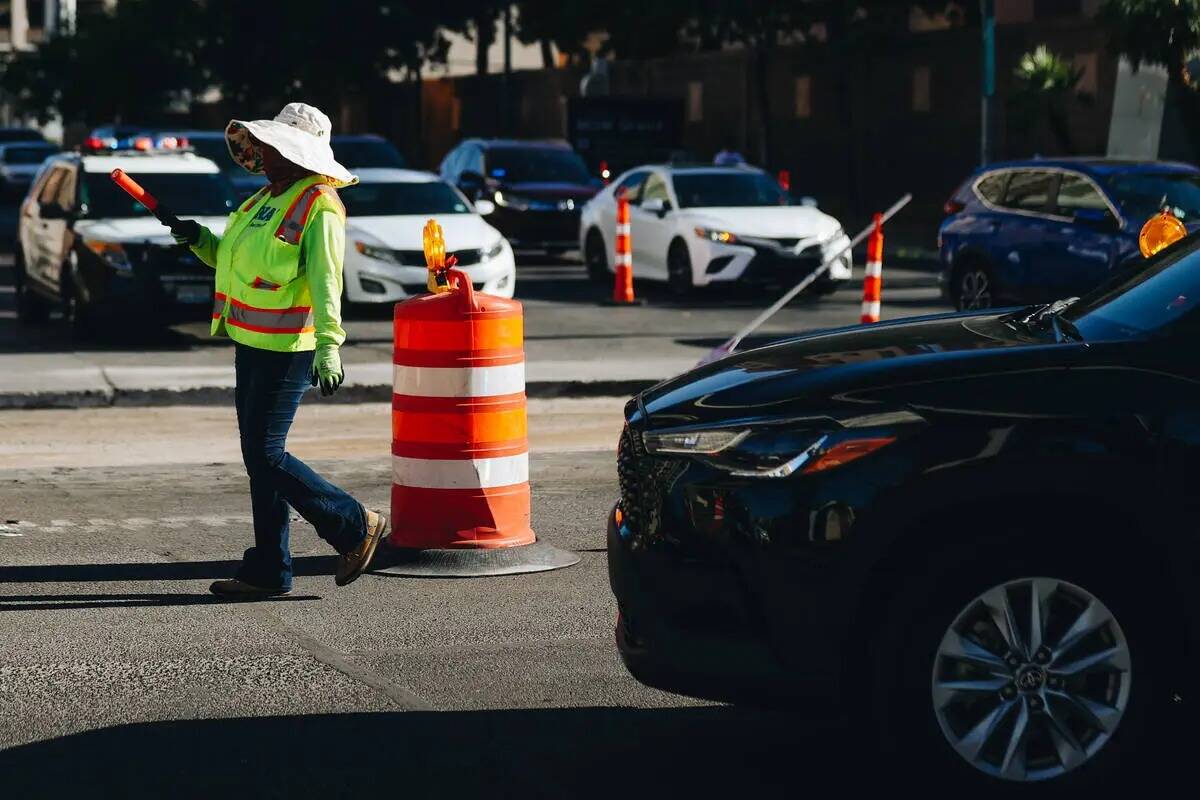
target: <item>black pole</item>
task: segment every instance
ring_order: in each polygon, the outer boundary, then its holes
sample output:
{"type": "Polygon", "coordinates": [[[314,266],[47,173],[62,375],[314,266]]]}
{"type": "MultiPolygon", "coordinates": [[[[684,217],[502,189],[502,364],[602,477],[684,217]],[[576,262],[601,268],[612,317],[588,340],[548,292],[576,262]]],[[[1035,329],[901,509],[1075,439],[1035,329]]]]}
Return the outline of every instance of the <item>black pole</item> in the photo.
{"type": "Polygon", "coordinates": [[[506,4],[503,13],[504,60],[503,71],[502,92],[504,107],[502,116],[505,135],[511,135],[512,126],[511,99],[511,81],[512,61],[511,54],[512,32],[511,5],[506,4]]]}

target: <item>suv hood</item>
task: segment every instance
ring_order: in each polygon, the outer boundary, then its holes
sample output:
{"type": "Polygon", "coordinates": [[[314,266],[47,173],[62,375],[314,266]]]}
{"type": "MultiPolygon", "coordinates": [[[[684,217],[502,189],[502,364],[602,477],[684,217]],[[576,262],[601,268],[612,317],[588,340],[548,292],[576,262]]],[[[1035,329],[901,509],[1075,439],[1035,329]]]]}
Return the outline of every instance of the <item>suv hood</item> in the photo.
{"type": "Polygon", "coordinates": [[[999,369],[1053,369],[1060,353],[1076,351],[1082,344],[1062,344],[1021,333],[1003,321],[1004,313],[946,314],[818,333],[729,356],[664,382],[640,395],[640,415],[646,415],[650,427],[732,422],[761,415],[831,413],[841,406],[856,414],[868,413],[873,404],[904,405],[928,394],[937,395],[935,384],[983,373],[997,375],[999,369]]]}
{"type": "Polygon", "coordinates": [[[560,200],[571,199],[580,203],[585,202],[597,194],[601,187],[585,184],[553,182],[520,182],[512,183],[500,181],[499,187],[502,191],[506,191],[518,196],[542,200],[560,200]]]}
{"type": "MultiPolygon", "coordinates": [[[[79,220],[74,227],[76,232],[83,240],[100,240],[119,243],[140,244],[174,245],[174,241],[167,228],[154,217],[136,217],[138,218],[79,220]]],[[[223,233],[227,221],[227,217],[193,217],[201,226],[209,228],[213,233],[219,235],[223,233]]]]}
{"type": "Polygon", "coordinates": [[[737,235],[770,238],[803,238],[832,236],[840,227],[839,221],[815,208],[802,206],[756,206],[750,207],[707,208],[686,208],[682,210],[692,221],[711,227],[727,230],[737,235]]]}

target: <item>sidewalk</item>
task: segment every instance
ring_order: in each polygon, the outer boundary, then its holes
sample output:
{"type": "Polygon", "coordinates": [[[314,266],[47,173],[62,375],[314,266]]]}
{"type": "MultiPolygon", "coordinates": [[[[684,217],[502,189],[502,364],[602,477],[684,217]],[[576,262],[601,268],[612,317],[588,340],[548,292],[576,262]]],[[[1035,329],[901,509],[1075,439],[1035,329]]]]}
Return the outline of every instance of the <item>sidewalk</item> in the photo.
{"type": "MultiPolygon", "coordinates": [[[[0,409],[211,404],[232,402],[235,383],[231,347],[208,347],[182,352],[72,352],[0,354],[0,409]]],[[[569,339],[526,342],[526,393],[531,397],[581,397],[630,396],[664,379],[692,368],[705,352],[698,348],[658,341],[652,344],[653,353],[615,352],[609,343],[569,339]]],[[[389,348],[360,344],[343,348],[347,382],[331,400],[338,402],[383,402],[392,399],[392,366],[389,348]]]]}

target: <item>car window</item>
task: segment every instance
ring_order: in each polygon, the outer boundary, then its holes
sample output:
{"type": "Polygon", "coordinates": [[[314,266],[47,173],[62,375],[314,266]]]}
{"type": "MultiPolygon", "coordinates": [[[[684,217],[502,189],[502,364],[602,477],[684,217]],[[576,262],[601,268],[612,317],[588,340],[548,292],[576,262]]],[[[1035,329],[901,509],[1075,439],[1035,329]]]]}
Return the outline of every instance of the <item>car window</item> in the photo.
{"type": "Polygon", "coordinates": [[[1081,209],[1107,211],[1109,208],[1104,198],[1091,182],[1083,176],[1075,173],[1069,173],[1063,175],[1059,186],[1055,205],[1056,213],[1065,216],[1072,216],[1081,209]]]}
{"type": "Polygon", "coordinates": [[[1200,217],[1200,175],[1193,173],[1132,172],[1115,174],[1107,179],[1107,188],[1126,216],[1139,224],[1169,206],[1176,217],[1189,222],[1200,217]]]}
{"type": "Polygon", "coordinates": [[[1003,206],[1028,211],[1044,211],[1050,198],[1050,193],[1057,176],[1054,172],[1038,171],[1016,171],[1012,174],[1005,192],[1003,206]]]}
{"type": "Polygon", "coordinates": [[[669,194],[666,183],[662,176],[657,174],[651,174],[646,180],[644,185],[638,198],[636,203],[641,204],[650,199],[661,199],[665,201],[669,201],[669,194]]]}
{"type": "Polygon", "coordinates": [[[40,147],[35,145],[27,147],[15,146],[8,146],[3,149],[2,159],[4,163],[18,165],[28,165],[39,164],[57,151],[51,147],[40,147]]]}
{"type": "MultiPolygon", "coordinates": [[[[220,173],[131,173],[130,177],[146,186],[166,206],[180,216],[226,216],[236,205],[234,190],[228,178],[220,173]]],[[[142,204],[134,200],[117,187],[106,172],[86,172],[82,182],[80,203],[86,205],[86,215],[92,218],[130,218],[148,216],[149,212],[142,204]]]]}
{"type": "Polygon", "coordinates": [[[52,170],[44,184],[43,184],[39,193],[37,202],[41,205],[52,204],[56,202],[58,190],[67,170],[62,167],[57,167],[52,170]]]}
{"type": "Polygon", "coordinates": [[[65,168],[61,171],[65,173],[59,183],[58,189],[56,193],[56,202],[64,209],[71,210],[75,208],[76,204],[76,197],[75,197],[77,178],[77,172],[73,169],[65,168]]]}
{"type": "Polygon", "coordinates": [[[647,178],[651,173],[647,170],[639,170],[629,174],[619,182],[614,192],[625,191],[627,199],[636,203],[640,191],[647,178]]]}
{"type": "Polygon", "coordinates": [[[674,186],[681,208],[698,207],[731,207],[786,206],[792,203],[788,194],[783,190],[775,179],[761,172],[745,170],[724,172],[701,172],[678,174],[674,175],[674,186]]]}
{"type": "Polygon", "coordinates": [[[981,199],[993,205],[1001,205],[1010,173],[1006,171],[992,173],[983,177],[976,185],[976,192],[981,199]]]}
{"type": "Polygon", "coordinates": [[[470,206],[457,190],[443,181],[416,182],[362,183],[340,190],[339,194],[344,203],[348,217],[408,215],[457,214],[473,213],[470,206]]]}

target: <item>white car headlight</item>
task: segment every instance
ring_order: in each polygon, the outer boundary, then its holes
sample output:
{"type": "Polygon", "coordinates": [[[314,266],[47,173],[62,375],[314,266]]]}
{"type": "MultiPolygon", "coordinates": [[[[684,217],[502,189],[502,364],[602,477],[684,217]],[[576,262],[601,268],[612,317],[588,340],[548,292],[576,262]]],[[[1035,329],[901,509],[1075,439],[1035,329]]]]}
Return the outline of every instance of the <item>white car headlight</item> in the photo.
{"type": "Polygon", "coordinates": [[[354,241],[354,247],[357,252],[368,258],[394,264],[400,264],[393,250],[359,241],[354,241]]]}
{"type": "Polygon", "coordinates": [[[125,272],[133,270],[125,249],[120,243],[97,240],[86,240],[85,246],[116,270],[125,272]]]}
{"type": "Polygon", "coordinates": [[[694,230],[695,235],[703,239],[707,239],[713,242],[727,244],[737,243],[738,239],[736,235],[728,231],[698,226],[694,230]]]}
{"type": "Polygon", "coordinates": [[[498,190],[494,194],[494,201],[498,206],[514,208],[518,210],[523,210],[529,208],[529,201],[525,198],[504,193],[498,190]]]}

